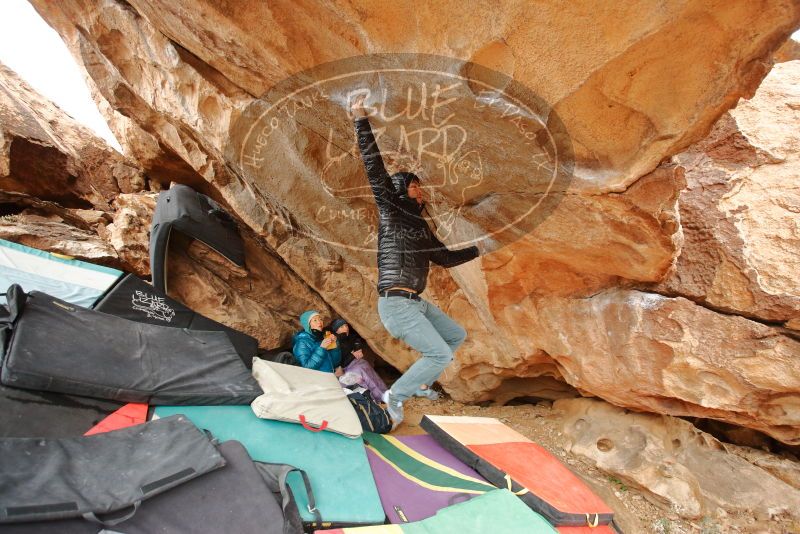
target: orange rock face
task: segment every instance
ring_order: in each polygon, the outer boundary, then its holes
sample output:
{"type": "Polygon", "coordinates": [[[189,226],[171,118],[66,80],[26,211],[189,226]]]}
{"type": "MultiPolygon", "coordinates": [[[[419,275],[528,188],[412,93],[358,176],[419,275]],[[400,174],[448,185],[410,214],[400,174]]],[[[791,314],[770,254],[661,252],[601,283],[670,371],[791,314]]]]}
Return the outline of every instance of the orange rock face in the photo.
{"type": "MultiPolygon", "coordinates": [[[[470,6],[448,1],[413,7],[392,2],[214,2],[198,0],[60,3],[32,0],[37,9],[62,36],[93,81],[98,101],[128,155],[138,159],[153,183],[186,182],[224,202],[255,235],[254,241],[271,259],[256,267],[263,279],[294,276],[355,326],[385,359],[403,370],[418,356],[384,331],[375,311],[374,208],[357,154],[346,102],[353,91],[367,90],[390,170],[417,167],[430,185],[429,214],[449,246],[478,241],[492,253],[453,270],[433,269],[427,295],[466,327],[470,338],[440,381],[457,400],[505,399],[535,389],[537,377],[563,380],[581,390],[636,409],[715,418],[757,428],[787,442],[797,443],[800,379],[787,363],[800,357],[798,342],[769,325],[716,312],[739,313],[758,320],[796,324],[796,278],[776,259],[798,251],[789,214],[798,207],[792,196],[784,211],[755,168],[751,177],[716,200],[697,194],[697,179],[667,159],[704,137],[716,120],[742,97],[751,97],[771,66],[772,54],[800,23],[797,2],[671,2],[654,9],[651,2],[581,3],[511,1],[470,6]],[[714,217],[736,228],[732,233],[761,246],[740,246],[724,236],[694,233],[714,217]],[[536,224],[515,225],[519,215],[544,199],[536,224]],[[776,240],[766,234],[777,223],[788,232],[776,240]],[[685,208],[678,194],[689,184],[685,208]],[[721,259],[704,262],[703,252],[721,259]],[[552,182],[542,181],[557,166],[552,182]]],[[[791,90],[776,88],[766,100],[793,101],[791,90]]],[[[741,116],[738,127],[749,140],[756,134],[741,116]]],[[[263,289],[282,295],[283,282],[263,289]]],[[[752,117],[765,111],[758,95],[752,117]]]]}
{"type": "Polygon", "coordinates": [[[716,309],[774,323],[797,322],[800,315],[800,257],[797,253],[800,240],[798,209],[800,203],[800,136],[800,61],[777,64],[752,99],[741,103],[719,120],[709,136],[675,158],[686,170],[687,188],[680,197],[684,244],[675,272],[661,284],[661,291],[683,295],[716,309]]]}
{"type": "Polygon", "coordinates": [[[650,412],[717,418],[763,431],[785,442],[797,443],[797,428],[800,423],[797,383],[800,377],[796,362],[800,342],[767,326],[741,317],[718,314],[682,298],[668,298],[656,294],[627,290],[611,290],[581,300],[552,298],[540,299],[532,330],[538,338],[538,343],[557,363],[566,380],[580,390],[596,392],[613,404],[650,412]]]}

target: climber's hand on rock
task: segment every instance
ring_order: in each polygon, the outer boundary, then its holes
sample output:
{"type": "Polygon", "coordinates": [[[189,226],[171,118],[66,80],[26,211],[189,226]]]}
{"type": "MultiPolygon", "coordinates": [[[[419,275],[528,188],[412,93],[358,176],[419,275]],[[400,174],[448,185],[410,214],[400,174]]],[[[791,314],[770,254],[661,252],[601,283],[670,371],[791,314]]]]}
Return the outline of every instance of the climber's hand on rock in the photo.
{"type": "Polygon", "coordinates": [[[354,118],[356,119],[369,116],[368,115],[364,105],[366,98],[366,94],[359,94],[354,99],[351,107],[351,111],[354,118]]]}

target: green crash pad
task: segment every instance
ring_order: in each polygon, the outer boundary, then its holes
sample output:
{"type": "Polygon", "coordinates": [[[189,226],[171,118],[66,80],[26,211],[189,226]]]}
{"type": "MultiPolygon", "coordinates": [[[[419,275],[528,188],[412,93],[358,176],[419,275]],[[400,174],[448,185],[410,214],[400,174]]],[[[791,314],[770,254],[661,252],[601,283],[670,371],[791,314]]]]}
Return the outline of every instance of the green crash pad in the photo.
{"type": "MultiPolygon", "coordinates": [[[[155,416],[162,417],[182,413],[198,427],[210,431],[219,441],[236,440],[242,443],[252,458],[257,461],[288,464],[303,470],[308,474],[318,509],[324,522],[339,525],[379,524],[384,522],[385,516],[362,441],[331,432],[312,432],[297,424],[258,418],[249,406],[160,406],[155,408],[155,416]]],[[[308,502],[302,478],[296,472],[288,476],[288,481],[297,501],[303,521],[311,524],[315,518],[308,510],[308,502]]]]}
{"type": "Polygon", "coordinates": [[[360,528],[347,528],[331,530],[316,530],[316,534],[450,534],[488,533],[507,534],[557,534],[556,530],[540,515],[532,510],[509,490],[501,489],[491,491],[467,501],[440,510],[432,517],[417,522],[401,524],[394,524],[360,528]]]}

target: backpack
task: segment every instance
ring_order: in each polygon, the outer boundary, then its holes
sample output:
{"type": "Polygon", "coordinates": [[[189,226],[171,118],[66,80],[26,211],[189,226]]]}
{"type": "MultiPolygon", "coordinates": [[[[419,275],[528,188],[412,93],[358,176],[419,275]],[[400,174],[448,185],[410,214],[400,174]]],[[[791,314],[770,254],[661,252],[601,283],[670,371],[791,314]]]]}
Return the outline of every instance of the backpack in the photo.
{"type": "Polygon", "coordinates": [[[259,358],[277,363],[296,366],[301,366],[291,351],[280,349],[274,349],[272,350],[263,350],[259,351],[258,356],[259,358]]]}
{"type": "Polygon", "coordinates": [[[392,421],[386,409],[374,401],[369,391],[365,388],[358,386],[354,386],[351,388],[344,388],[348,399],[355,410],[364,431],[380,434],[384,434],[390,432],[392,428],[392,421]]]}

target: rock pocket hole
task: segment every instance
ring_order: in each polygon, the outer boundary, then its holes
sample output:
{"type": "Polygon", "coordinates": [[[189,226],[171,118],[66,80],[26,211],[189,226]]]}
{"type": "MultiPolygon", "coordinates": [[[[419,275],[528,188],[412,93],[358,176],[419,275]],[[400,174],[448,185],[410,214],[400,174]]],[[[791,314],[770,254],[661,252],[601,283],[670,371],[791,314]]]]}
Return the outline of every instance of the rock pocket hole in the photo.
{"type": "Polygon", "coordinates": [[[596,446],[599,451],[604,452],[610,452],[614,447],[614,443],[610,440],[605,438],[601,438],[596,442],[596,446]]]}
{"type": "Polygon", "coordinates": [[[680,440],[681,439],[673,439],[672,442],[673,447],[677,449],[678,448],[680,448],[682,444],[680,440]]]}

